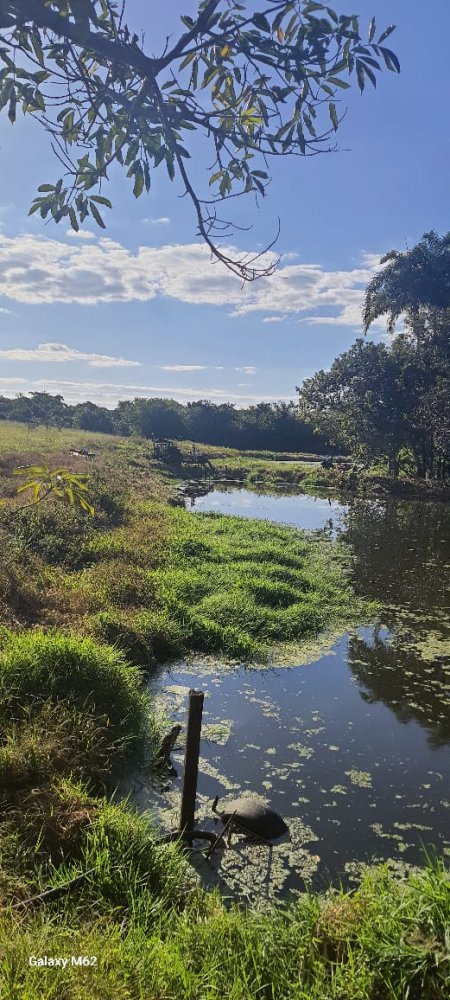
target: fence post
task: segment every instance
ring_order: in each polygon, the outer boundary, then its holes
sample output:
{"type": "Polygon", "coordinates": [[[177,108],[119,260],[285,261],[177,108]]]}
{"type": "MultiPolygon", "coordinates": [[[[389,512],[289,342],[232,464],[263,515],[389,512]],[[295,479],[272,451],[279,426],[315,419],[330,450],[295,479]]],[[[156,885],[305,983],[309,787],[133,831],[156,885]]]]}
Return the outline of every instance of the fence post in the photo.
{"type": "Polygon", "coordinates": [[[194,828],[195,806],[197,787],[199,754],[204,693],[191,688],[189,692],[189,709],[186,740],[183,787],[179,829],[180,833],[188,832],[194,828]]]}

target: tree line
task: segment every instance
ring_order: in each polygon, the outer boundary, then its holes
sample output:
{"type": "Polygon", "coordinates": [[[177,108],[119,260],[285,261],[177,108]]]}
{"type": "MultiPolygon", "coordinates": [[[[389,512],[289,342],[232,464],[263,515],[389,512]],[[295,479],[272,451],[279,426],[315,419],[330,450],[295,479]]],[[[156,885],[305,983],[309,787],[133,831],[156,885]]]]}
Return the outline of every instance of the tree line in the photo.
{"type": "Polygon", "coordinates": [[[246,449],[324,453],[338,450],[331,447],[327,436],[316,432],[299,414],[298,404],[291,402],[262,402],[244,409],[236,409],[232,403],[217,404],[204,400],[182,404],[172,399],[156,398],[140,398],[119,402],[113,411],[89,401],[73,405],[66,404],[62,395],[54,395],[44,392],[32,392],[27,396],[20,394],[12,399],[0,395],[0,419],[23,422],[31,426],[42,424],[53,427],[68,428],[126,436],[137,435],[152,439],[162,438],[190,440],[207,444],[246,449]]]}

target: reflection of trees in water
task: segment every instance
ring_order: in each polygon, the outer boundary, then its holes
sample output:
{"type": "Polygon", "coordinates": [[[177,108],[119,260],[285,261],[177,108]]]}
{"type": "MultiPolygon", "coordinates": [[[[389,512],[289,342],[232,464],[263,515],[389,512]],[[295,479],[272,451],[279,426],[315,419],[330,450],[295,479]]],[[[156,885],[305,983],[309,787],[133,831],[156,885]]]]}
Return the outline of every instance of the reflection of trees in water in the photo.
{"type": "Polygon", "coordinates": [[[430,746],[438,747],[450,742],[450,719],[448,689],[450,682],[450,658],[438,657],[432,662],[423,661],[409,649],[402,647],[400,638],[395,638],[388,645],[375,628],[370,639],[358,635],[350,637],[348,652],[349,665],[359,685],[362,698],[369,703],[381,701],[393,711],[398,721],[404,724],[414,720],[428,730],[430,746]]]}
{"type": "Polygon", "coordinates": [[[393,711],[400,722],[418,721],[428,731],[431,745],[438,746],[450,742],[450,716],[448,690],[450,679],[450,658],[437,656],[432,660],[423,659],[413,647],[425,646],[431,637],[450,640],[450,509],[443,504],[355,498],[346,515],[341,537],[350,547],[353,556],[349,578],[357,594],[384,604],[383,623],[394,631],[387,646],[379,630],[375,629],[370,639],[360,635],[349,639],[349,665],[361,687],[362,697],[371,702],[382,701],[393,711]]]}
{"type": "Polygon", "coordinates": [[[358,595],[402,607],[409,606],[419,609],[442,609],[449,606],[450,580],[450,507],[438,503],[386,500],[354,499],[345,518],[341,539],[350,545],[354,555],[351,581],[358,595]]]}

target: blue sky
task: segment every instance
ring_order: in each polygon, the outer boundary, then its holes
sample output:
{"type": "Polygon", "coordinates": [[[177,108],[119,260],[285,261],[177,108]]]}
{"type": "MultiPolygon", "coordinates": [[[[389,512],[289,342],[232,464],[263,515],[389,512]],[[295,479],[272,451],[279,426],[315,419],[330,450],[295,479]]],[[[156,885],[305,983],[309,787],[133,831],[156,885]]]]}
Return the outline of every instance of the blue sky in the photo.
{"type": "MultiPolygon", "coordinates": [[[[381,253],[415,243],[427,229],[449,230],[449,191],[450,133],[448,127],[450,6],[448,0],[435,0],[425,7],[419,0],[360,0],[355,6],[336,0],[339,13],[359,13],[367,24],[374,13],[380,29],[394,22],[398,28],[389,41],[401,60],[402,75],[383,73],[375,90],[342,92],[349,112],[338,134],[341,152],[308,159],[289,159],[274,161],[269,195],[257,210],[253,197],[238,203],[238,223],[254,222],[253,230],[236,246],[259,248],[271,239],[281,218],[281,233],[276,249],[284,256],[275,277],[244,287],[208,258],[195,235],[195,222],[190,204],[179,198],[180,188],[166,180],[163,167],[154,174],[151,194],[136,201],[125,177],[115,172],[106,194],[113,200],[113,212],[105,212],[106,234],[90,226],[84,239],[67,234],[67,225],[45,225],[39,217],[26,215],[38,184],[60,176],[46,136],[32,121],[21,119],[12,127],[4,112],[0,117],[0,161],[2,176],[0,203],[0,394],[12,395],[36,389],[61,392],[70,403],[88,398],[111,407],[124,397],[164,395],[181,400],[207,398],[243,406],[260,399],[292,398],[301,379],[328,365],[361,334],[359,315],[362,291],[381,253]]],[[[160,39],[176,28],[177,14],[196,10],[191,0],[172,0],[167,20],[150,25],[147,2],[128,0],[130,27],[146,30],[146,50],[158,52],[160,39]]],[[[208,182],[199,164],[195,177],[198,184],[208,182]]]]}

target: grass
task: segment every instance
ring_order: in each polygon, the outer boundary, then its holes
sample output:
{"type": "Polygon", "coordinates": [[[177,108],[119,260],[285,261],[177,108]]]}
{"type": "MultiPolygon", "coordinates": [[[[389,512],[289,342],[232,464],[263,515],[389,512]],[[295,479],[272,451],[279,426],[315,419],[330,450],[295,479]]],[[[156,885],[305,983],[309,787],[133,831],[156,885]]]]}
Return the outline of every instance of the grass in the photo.
{"type": "MultiPolygon", "coordinates": [[[[356,893],[331,892],[321,897],[305,895],[287,906],[253,913],[235,905],[227,910],[216,893],[204,893],[194,885],[186,863],[173,847],[155,845],[142,820],[119,814],[111,807],[99,813],[85,830],[82,863],[97,866],[84,888],[42,912],[19,917],[7,910],[0,915],[1,988],[4,1000],[51,1000],[58,996],[73,1000],[87,996],[92,1000],[141,1000],[143,996],[158,1000],[216,1000],[219,996],[241,1000],[436,1000],[447,1000],[450,987],[448,928],[450,913],[448,874],[437,864],[398,881],[384,867],[367,873],[356,893]],[[29,955],[69,956],[68,968],[40,969],[29,966],[29,955]],[[70,955],[96,956],[96,967],[70,965],[70,955]]],[[[80,870],[80,862],[65,863],[64,878],[80,870]]],[[[61,884],[62,871],[53,874],[53,884],[61,884]]]]}
{"type": "Polygon", "coordinates": [[[3,636],[0,651],[0,694],[1,718],[21,719],[24,713],[34,707],[38,709],[47,700],[54,702],[67,701],[76,709],[85,711],[107,726],[109,744],[135,752],[143,751],[148,730],[148,704],[141,691],[141,679],[138,669],[127,664],[117,649],[104,645],[100,645],[87,638],[77,638],[55,632],[45,633],[34,630],[3,636]]]}
{"type": "MultiPolygon", "coordinates": [[[[134,663],[151,668],[157,659],[199,650],[242,659],[266,659],[285,642],[300,644],[326,627],[342,627],[367,613],[367,606],[357,605],[347,584],[344,554],[338,545],[310,539],[290,527],[215,515],[194,515],[172,505],[173,481],[150,458],[148,442],[0,425],[0,467],[4,496],[14,494],[13,466],[42,460],[85,470],[83,461],[68,455],[69,448],[87,447],[98,453],[93,464],[96,516],[88,523],[59,505],[23,512],[9,527],[4,517],[0,579],[0,994],[3,1000],[237,1000],[446,1000],[450,994],[450,889],[447,869],[438,861],[398,878],[386,866],[367,870],[357,891],[303,894],[286,905],[255,910],[224,902],[217,892],[204,891],[180,846],[160,843],[150,820],[106,795],[119,764],[141,757],[154,742],[157,722],[142,691],[143,676],[134,663]],[[69,891],[17,910],[17,904],[47,889],[64,887],[80,873],[89,873],[69,891]],[[68,968],[41,969],[30,964],[30,956],[68,956],[68,968]],[[70,965],[71,956],[87,956],[87,964],[70,965]]],[[[235,456],[236,470],[253,461],[274,472],[270,455],[235,456]]]]}
{"type": "MultiPolygon", "coordinates": [[[[328,542],[313,542],[294,529],[244,519],[193,514],[173,505],[175,481],[152,460],[148,442],[122,438],[14,427],[12,437],[20,455],[31,461],[61,462],[72,446],[92,448],[96,458],[82,466],[88,469],[96,513],[93,521],[55,501],[16,514],[5,533],[7,558],[0,574],[0,610],[3,604],[4,620],[13,627],[37,623],[73,631],[117,646],[129,661],[149,669],[159,660],[199,652],[232,659],[267,661],[279,645],[289,643],[295,656],[295,646],[319,634],[325,626],[344,627],[364,610],[354,606],[346,582],[342,550],[328,542]],[[44,454],[38,449],[54,448],[57,442],[60,451],[44,454]],[[36,452],[28,451],[33,440],[36,452]]],[[[18,457],[6,454],[0,423],[0,461],[3,465],[5,486],[12,482],[12,469],[18,457]]],[[[275,465],[271,453],[252,453],[245,461],[275,465]]],[[[223,459],[226,449],[207,449],[214,461],[223,459]]],[[[232,460],[239,466],[245,459],[233,451],[232,460]]]]}

